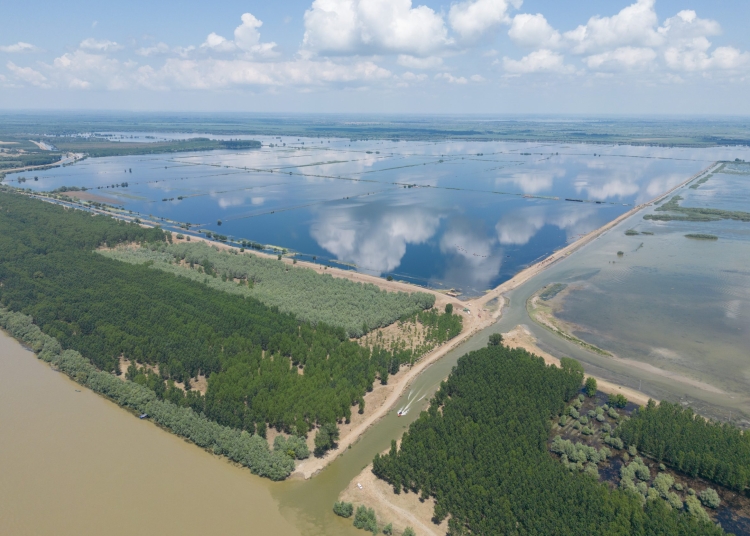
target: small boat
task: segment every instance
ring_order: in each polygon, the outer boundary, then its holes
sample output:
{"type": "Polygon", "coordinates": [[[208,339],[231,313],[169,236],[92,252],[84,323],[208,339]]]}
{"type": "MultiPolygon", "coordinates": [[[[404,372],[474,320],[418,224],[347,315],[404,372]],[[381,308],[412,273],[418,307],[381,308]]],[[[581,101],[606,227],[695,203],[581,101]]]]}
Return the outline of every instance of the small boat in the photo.
{"type": "Polygon", "coordinates": [[[145,413],[139,416],[139,419],[145,419],[149,417],[149,415],[145,413]]]}
{"type": "Polygon", "coordinates": [[[407,414],[407,411],[405,410],[399,410],[397,414],[398,418],[399,417],[403,416],[407,414]]]}

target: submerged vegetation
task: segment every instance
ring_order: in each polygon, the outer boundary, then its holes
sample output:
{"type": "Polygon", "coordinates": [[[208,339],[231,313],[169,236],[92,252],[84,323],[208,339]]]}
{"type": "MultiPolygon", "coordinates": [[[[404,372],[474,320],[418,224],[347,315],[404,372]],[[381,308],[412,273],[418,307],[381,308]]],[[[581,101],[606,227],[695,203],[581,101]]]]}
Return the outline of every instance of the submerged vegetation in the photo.
{"type": "Polygon", "coordinates": [[[687,234],[684,236],[691,239],[704,240],[718,240],[718,236],[710,234],[696,233],[692,233],[694,234],[687,234]]]}
{"type": "Polygon", "coordinates": [[[303,320],[316,324],[320,322],[345,329],[349,337],[359,337],[371,330],[391,324],[400,318],[432,307],[436,301],[434,295],[426,293],[387,292],[372,284],[363,284],[325,274],[316,273],[313,269],[290,266],[273,259],[250,254],[242,255],[212,247],[205,243],[172,243],[160,242],[148,244],[141,248],[124,247],[111,250],[101,250],[100,253],[111,258],[135,264],[150,262],[150,267],[202,282],[208,278],[212,287],[257,299],[268,306],[277,306],[280,311],[290,313],[303,320]]]}
{"type": "MultiPolygon", "coordinates": [[[[0,224],[5,232],[0,235],[0,304],[10,310],[31,316],[44,333],[57,339],[63,348],[78,351],[104,373],[125,374],[133,383],[149,389],[158,399],[195,412],[221,425],[264,436],[267,426],[302,437],[316,427],[348,420],[380,373],[399,371],[402,355],[378,346],[365,346],[350,340],[343,328],[319,322],[314,326],[250,297],[218,291],[207,284],[149,268],[149,264],[126,264],[96,253],[96,247],[130,243],[164,243],[172,237],[157,228],[151,229],[78,210],[68,209],[14,193],[0,193],[0,224]],[[205,394],[190,387],[192,379],[208,377],[205,394]],[[128,371],[119,370],[121,357],[131,361],[128,371]]],[[[215,278],[203,273],[205,282],[215,278]]]]}
{"type": "Polygon", "coordinates": [[[731,211],[720,209],[693,207],[683,207],[678,203],[684,199],[680,196],[676,195],[667,202],[656,208],[654,212],[668,212],[671,214],[645,214],[644,220],[663,221],[681,221],[706,222],[724,220],[732,220],[746,222],[750,222],[750,212],[736,211],[731,211]]]}
{"type": "MultiPolygon", "coordinates": [[[[580,390],[583,379],[582,367],[574,360],[565,360],[561,368],[546,366],[543,360],[523,350],[496,345],[464,355],[448,379],[436,394],[429,407],[408,429],[399,448],[393,440],[389,453],[374,458],[373,473],[393,485],[395,493],[411,492],[436,499],[433,521],[440,522],[449,516],[450,534],[662,534],[703,535],[722,534],[721,529],[689,513],[675,510],[665,501],[649,501],[644,504],[639,497],[626,491],[612,490],[594,478],[594,468],[583,472],[571,472],[547,453],[550,419],[563,414],[567,401],[580,390]]],[[[587,459],[608,454],[582,452],[587,459]]]]}
{"type": "Polygon", "coordinates": [[[556,296],[567,287],[567,284],[559,283],[555,283],[548,286],[539,294],[540,299],[546,301],[550,300],[556,296]]]}

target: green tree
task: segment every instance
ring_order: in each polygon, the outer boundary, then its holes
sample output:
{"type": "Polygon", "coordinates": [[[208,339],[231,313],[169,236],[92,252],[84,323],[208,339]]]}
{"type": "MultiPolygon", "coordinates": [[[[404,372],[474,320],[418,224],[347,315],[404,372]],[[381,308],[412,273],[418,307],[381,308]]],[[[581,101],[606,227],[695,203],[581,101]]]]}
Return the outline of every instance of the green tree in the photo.
{"type": "Polygon", "coordinates": [[[352,516],[354,511],[353,504],[349,502],[337,501],[333,507],[333,511],[335,514],[345,518],[348,518],[352,516]]]}
{"type": "Polygon", "coordinates": [[[502,334],[498,333],[494,333],[489,336],[489,340],[488,345],[491,346],[498,346],[502,345],[503,341],[503,337],[502,334]]]}
{"type": "Polygon", "coordinates": [[[450,315],[453,311],[453,304],[449,303],[445,305],[445,313],[450,315]]]}
{"type": "Polygon", "coordinates": [[[588,397],[594,397],[597,392],[597,380],[593,377],[589,376],[585,382],[584,388],[585,392],[588,397]]]}

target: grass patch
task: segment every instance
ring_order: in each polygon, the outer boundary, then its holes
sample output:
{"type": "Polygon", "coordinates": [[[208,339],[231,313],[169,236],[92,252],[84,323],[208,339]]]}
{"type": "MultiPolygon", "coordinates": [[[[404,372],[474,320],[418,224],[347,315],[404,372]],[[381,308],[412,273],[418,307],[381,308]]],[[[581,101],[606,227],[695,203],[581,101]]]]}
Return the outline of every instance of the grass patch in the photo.
{"type": "Polygon", "coordinates": [[[555,283],[544,288],[544,289],[539,295],[540,299],[547,301],[553,298],[563,290],[567,288],[567,284],[555,283]]]}
{"type": "Polygon", "coordinates": [[[687,234],[684,236],[691,239],[702,240],[718,240],[718,236],[709,234],[697,233],[693,234],[687,234]]]}
{"type": "Polygon", "coordinates": [[[655,209],[655,212],[669,212],[672,214],[645,214],[644,220],[661,221],[681,221],[704,222],[726,220],[733,220],[737,221],[750,222],[750,212],[736,211],[729,211],[720,209],[708,208],[684,207],[680,206],[679,202],[683,200],[682,196],[676,195],[663,205],[655,209]]]}

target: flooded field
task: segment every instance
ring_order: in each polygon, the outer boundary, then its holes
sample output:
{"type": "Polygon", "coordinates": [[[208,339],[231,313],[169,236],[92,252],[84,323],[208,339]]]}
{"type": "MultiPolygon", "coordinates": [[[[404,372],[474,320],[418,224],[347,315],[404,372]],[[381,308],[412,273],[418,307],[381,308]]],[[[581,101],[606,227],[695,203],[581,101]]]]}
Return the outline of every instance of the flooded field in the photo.
{"type": "MultiPolygon", "coordinates": [[[[23,187],[47,191],[66,186],[91,188],[99,200],[142,215],[191,224],[193,230],[206,230],[239,239],[274,245],[323,262],[445,289],[455,288],[470,296],[478,295],[570,242],[685,180],[717,159],[750,158],[750,149],[730,147],[697,149],[591,145],[490,142],[437,142],[357,141],[338,139],[262,137],[263,149],[87,159],[68,167],[9,175],[6,181],[12,185],[21,175],[27,179],[23,187]]],[[[139,135],[131,141],[149,141],[139,135]]],[[[153,140],[169,137],[158,133],[153,140]]]]}
{"type": "MultiPolygon", "coordinates": [[[[732,220],[708,221],[656,221],[643,219],[646,214],[665,214],[651,207],[629,219],[511,295],[514,306],[502,322],[532,323],[523,306],[531,295],[546,285],[561,283],[568,286],[547,302],[571,335],[605,351],[598,353],[557,337],[538,325],[531,326],[534,333],[558,355],[571,355],[587,363],[590,371],[658,398],[681,401],[705,415],[745,426],[750,424],[750,358],[747,353],[750,343],[750,274],[747,265],[750,254],[750,223],[732,220]],[[715,235],[717,240],[695,240],[685,235],[715,235]]],[[[697,188],[685,187],[675,193],[683,198],[681,206],[737,210],[750,206],[750,187],[744,175],[717,173],[697,188]]]]}

